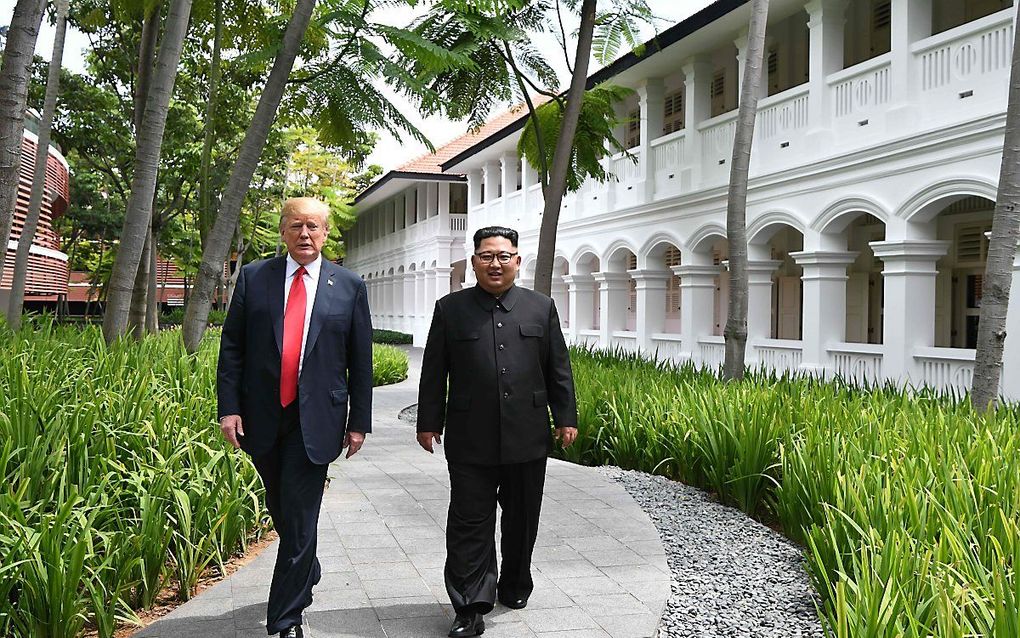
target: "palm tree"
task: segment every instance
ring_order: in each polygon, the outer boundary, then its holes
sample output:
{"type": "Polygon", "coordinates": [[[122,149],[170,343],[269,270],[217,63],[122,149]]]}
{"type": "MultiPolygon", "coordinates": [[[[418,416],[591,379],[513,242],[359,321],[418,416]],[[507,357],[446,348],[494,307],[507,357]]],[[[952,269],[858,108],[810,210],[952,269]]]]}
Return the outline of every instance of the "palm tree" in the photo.
{"type": "Polygon", "coordinates": [[[768,11],[768,0],[752,0],[750,25],[732,157],[727,206],[727,238],[729,249],[729,303],[727,320],[724,332],[725,342],[724,378],[733,380],[743,378],[747,331],[748,299],[748,271],[746,224],[746,208],[749,168],[758,98],[762,74],[764,43],[768,11]]]}
{"type": "Polygon", "coordinates": [[[1002,368],[1002,360],[1006,333],[1005,326],[1010,297],[1014,261],[1020,240],[1020,43],[1020,32],[1016,33],[1014,43],[1003,150],[996,205],[994,213],[983,285],[974,371],[971,392],[972,405],[979,411],[985,411],[995,407],[1002,368]]]}
{"type": "Polygon", "coordinates": [[[68,0],[56,0],[56,29],[53,49],[49,66],[43,112],[38,134],[34,176],[27,216],[20,236],[16,255],[11,295],[7,312],[7,321],[12,330],[19,330],[22,314],[30,250],[36,232],[45,190],[46,168],[49,155],[49,144],[52,122],[59,90],[60,76],[67,22],[68,0]]]}
{"type": "Polygon", "coordinates": [[[173,0],[164,27],[164,32],[147,96],[141,128],[137,132],[137,144],[131,190],[119,247],[108,287],[108,297],[103,326],[104,336],[108,344],[122,337],[126,332],[133,288],[151,222],[152,203],[156,185],[156,177],[165,125],[191,9],[192,0],[173,0]]]}
{"type": "Polygon", "coordinates": [[[203,248],[203,255],[195,285],[189,297],[182,328],[185,345],[189,352],[196,352],[205,329],[214,294],[222,276],[222,266],[227,257],[246,194],[284,93],[288,79],[317,0],[297,0],[280,48],[231,173],[228,184],[220,202],[220,209],[203,248]]]}
{"type": "Polygon", "coordinates": [[[0,275],[3,271],[9,238],[11,234],[18,189],[24,116],[27,100],[30,67],[46,4],[45,0],[18,0],[13,12],[12,21],[7,33],[2,63],[0,67],[0,275]]]}

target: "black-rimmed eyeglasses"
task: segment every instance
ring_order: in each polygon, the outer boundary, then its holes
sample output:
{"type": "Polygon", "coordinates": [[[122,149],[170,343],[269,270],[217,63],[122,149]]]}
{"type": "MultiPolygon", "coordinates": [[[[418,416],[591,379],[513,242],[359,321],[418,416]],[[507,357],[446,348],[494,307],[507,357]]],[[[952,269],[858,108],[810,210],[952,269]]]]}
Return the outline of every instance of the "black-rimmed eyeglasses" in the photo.
{"type": "Polygon", "coordinates": [[[473,254],[484,264],[491,264],[495,258],[502,265],[509,264],[512,258],[519,253],[513,252],[500,252],[498,253],[482,252],[473,254]]]}

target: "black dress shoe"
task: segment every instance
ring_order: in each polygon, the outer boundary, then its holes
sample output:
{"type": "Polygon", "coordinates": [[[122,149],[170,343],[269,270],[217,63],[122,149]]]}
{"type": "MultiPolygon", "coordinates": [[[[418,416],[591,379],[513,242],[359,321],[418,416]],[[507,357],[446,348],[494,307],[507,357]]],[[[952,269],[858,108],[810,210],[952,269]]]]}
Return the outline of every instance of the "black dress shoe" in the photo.
{"type": "Polygon", "coordinates": [[[485,629],[484,621],[482,615],[475,612],[463,612],[457,614],[453,624],[448,634],[449,638],[459,638],[464,637],[479,636],[483,634],[485,629]]]}
{"type": "Polygon", "coordinates": [[[301,625],[296,625],[291,627],[284,630],[279,634],[280,638],[304,638],[303,630],[301,625]]]}
{"type": "Polygon", "coordinates": [[[498,599],[501,604],[511,609],[521,609],[526,607],[528,600],[527,598],[520,598],[499,596],[498,599]]]}

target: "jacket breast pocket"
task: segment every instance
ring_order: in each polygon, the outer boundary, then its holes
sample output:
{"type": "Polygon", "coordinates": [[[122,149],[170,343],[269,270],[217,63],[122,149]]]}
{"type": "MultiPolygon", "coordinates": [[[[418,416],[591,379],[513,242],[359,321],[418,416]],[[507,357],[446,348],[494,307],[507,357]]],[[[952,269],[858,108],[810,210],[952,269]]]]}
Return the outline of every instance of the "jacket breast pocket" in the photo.
{"type": "Polygon", "coordinates": [[[544,327],[539,324],[521,324],[519,328],[522,337],[534,337],[539,338],[544,336],[544,327]]]}

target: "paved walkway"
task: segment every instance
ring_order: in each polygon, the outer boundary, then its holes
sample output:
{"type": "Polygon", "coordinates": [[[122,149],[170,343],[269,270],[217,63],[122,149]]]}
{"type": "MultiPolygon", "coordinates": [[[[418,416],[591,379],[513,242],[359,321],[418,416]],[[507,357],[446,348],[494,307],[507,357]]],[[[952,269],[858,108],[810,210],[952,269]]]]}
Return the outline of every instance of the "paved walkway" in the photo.
{"type": "MultiPolygon", "coordinates": [[[[408,381],[375,390],[373,430],[361,452],[348,462],[341,459],[332,465],[320,520],[318,553],[324,573],[305,616],[306,637],[315,638],[422,638],[446,636],[453,615],[443,583],[444,539],[449,479],[441,451],[431,457],[415,444],[412,424],[396,419],[400,410],[415,402],[421,350],[411,350],[412,369],[408,381]]],[[[499,605],[486,617],[486,638],[643,638],[653,636],[670,590],[669,570],[656,529],[623,488],[591,469],[551,459],[548,469],[540,531],[532,567],[536,588],[525,610],[511,610],[499,605]]],[[[265,637],[265,609],[275,552],[275,544],[238,572],[135,635],[140,638],[217,637],[265,637]]]]}

